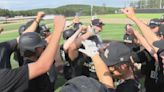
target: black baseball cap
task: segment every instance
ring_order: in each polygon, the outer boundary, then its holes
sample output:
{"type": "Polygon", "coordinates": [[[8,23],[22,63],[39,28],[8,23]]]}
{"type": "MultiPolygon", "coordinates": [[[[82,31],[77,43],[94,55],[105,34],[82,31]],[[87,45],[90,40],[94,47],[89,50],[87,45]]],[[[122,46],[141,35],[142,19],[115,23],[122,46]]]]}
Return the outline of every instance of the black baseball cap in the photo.
{"type": "Polygon", "coordinates": [[[106,25],[101,21],[99,20],[101,19],[95,19],[93,20],[92,21],[92,25],[97,26],[101,26],[106,25]]]}
{"type": "Polygon", "coordinates": [[[151,27],[151,28],[159,26],[161,21],[159,20],[161,19],[155,18],[153,19],[151,19],[149,23],[149,27],[151,27]]]}
{"type": "Polygon", "coordinates": [[[134,37],[135,36],[131,35],[125,34],[123,39],[125,43],[133,43],[134,37]]]}
{"type": "Polygon", "coordinates": [[[102,58],[107,65],[107,66],[111,66],[121,63],[126,62],[130,60],[131,52],[130,48],[124,44],[120,42],[119,42],[114,41],[110,42],[108,47],[106,49],[104,53],[104,55],[102,55],[102,58]]]}
{"type": "Polygon", "coordinates": [[[65,83],[61,90],[61,92],[112,92],[114,91],[109,91],[109,89],[107,88],[99,82],[96,80],[95,79],[84,76],[79,76],[81,77],[76,77],[70,80],[65,83]]]}
{"type": "Polygon", "coordinates": [[[153,41],[153,45],[158,48],[160,49],[164,49],[164,40],[159,40],[154,42],[153,41]]]}
{"type": "Polygon", "coordinates": [[[68,29],[63,32],[63,36],[64,40],[66,40],[72,36],[76,31],[75,30],[71,28],[72,29],[68,29]]]}
{"type": "Polygon", "coordinates": [[[40,31],[43,32],[50,32],[50,28],[49,28],[44,24],[43,24],[38,27],[40,27],[40,31]]]}
{"type": "Polygon", "coordinates": [[[83,23],[81,22],[77,23],[74,23],[73,27],[74,27],[77,31],[82,24],[83,26],[83,23]]]}

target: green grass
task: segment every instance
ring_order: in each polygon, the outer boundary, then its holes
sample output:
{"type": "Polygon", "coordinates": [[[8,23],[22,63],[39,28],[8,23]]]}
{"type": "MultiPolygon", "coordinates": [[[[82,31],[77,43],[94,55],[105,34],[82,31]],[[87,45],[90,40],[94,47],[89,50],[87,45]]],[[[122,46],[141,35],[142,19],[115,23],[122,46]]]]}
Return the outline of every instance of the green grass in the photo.
{"type": "Polygon", "coordinates": [[[2,42],[8,40],[14,39],[18,36],[18,32],[10,32],[12,33],[5,34],[1,34],[0,37],[0,42],[2,42]]]}
{"type": "Polygon", "coordinates": [[[14,23],[10,24],[5,24],[3,25],[4,29],[4,31],[5,31],[18,30],[20,25],[24,24],[22,23],[14,23]]]}
{"type": "MultiPolygon", "coordinates": [[[[154,14],[150,13],[152,14],[137,14],[135,15],[139,18],[160,18],[162,14],[163,16],[163,13],[154,14]]],[[[104,15],[98,15],[99,18],[125,18],[127,17],[123,14],[108,14],[104,15]]]]}

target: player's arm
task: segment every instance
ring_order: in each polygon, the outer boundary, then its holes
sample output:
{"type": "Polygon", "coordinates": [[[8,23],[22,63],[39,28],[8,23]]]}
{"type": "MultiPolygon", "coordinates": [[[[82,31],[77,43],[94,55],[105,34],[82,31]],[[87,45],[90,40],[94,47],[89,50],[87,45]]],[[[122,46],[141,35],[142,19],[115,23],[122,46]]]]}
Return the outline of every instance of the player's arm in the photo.
{"type": "Polygon", "coordinates": [[[52,37],[52,34],[49,35],[49,36],[45,38],[46,42],[49,43],[52,37]]]}
{"type": "MultiPolygon", "coordinates": [[[[31,26],[28,27],[22,34],[29,32],[35,32],[37,27],[38,27],[38,26],[40,22],[40,21],[45,14],[44,12],[38,12],[36,18],[31,25],[31,26]]],[[[19,37],[17,37],[17,42],[19,42],[19,37]]]]}
{"type": "Polygon", "coordinates": [[[64,50],[67,51],[72,44],[78,36],[82,30],[82,27],[80,27],[71,37],[66,40],[63,46],[64,50]]]}
{"type": "Polygon", "coordinates": [[[135,13],[133,8],[129,7],[130,8],[126,8],[121,10],[127,17],[135,22],[138,26],[146,39],[150,45],[154,48],[157,53],[158,50],[159,49],[153,46],[153,42],[159,40],[159,38],[152,32],[150,28],[141,21],[135,16],[135,13]]]}
{"type": "Polygon", "coordinates": [[[85,48],[86,49],[79,49],[79,51],[80,51],[90,57],[91,57],[91,58],[93,62],[95,67],[96,73],[100,82],[104,84],[106,87],[110,88],[114,88],[113,80],[111,76],[110,77],[110,73],[107,66],[104,62],[100,57],[99,55],[98,48],[96,46],[95,42],[89,40],[85,40],[87,41],[82,42],[85,48]]]}
{"type": "Polygon", "coordinates": [[[135,31],[134,30],[134,34],[139,41],[146,50],[154,57],[157,62],[157,55],[154,49],[154,48],[151,47],[146,40],[139,32],[135,31]]]}
{"type": "Polygon", "coordinates": [[[47,72],[50,68],[54,61],[54,58],[56,54],[58,47],[61,35],[64,29],[65,22],[65,18],[62,16],[56,16],[54,20],[55,20],[54,23],[55,30],[52,34],[52,37],[48,45],[37,61],[33,63],[29,64],[28,63],[29,71],[29,79],[32,79],[42,74],[47,72]]]}
{"type": "Polygon", "coordinates": [[[40,21],[45,14],[45,13],[40,11],[39,13],[38,11],[36,18],[30,27],[29,27],[22,33],[31,32],[35,32],[37,27],[38,27],[38,26],[40,22],[40,21]]]}
{"type": "Polygon", "coordinates": [[[100,82],[104,84],[106,87],[110,88],[114,88],[113,81],[113,80],[108,69],[108,68],[104,62],[100,57],[99,54],[96,54],[96,55],[92,57],[92,61],[94,62],[95,67],[97,76],[98,76],[100,82]]]}
{"type": "Polygon", "coordinates": [[[69,48],[68,51],[69,54],[68,54],[71,60],[73,60],[78,56],[78,52],[77,49],[81,46],[81,42],[87,39],[91,36],[95,34],[92,32],[92,28],[88,27],[88,31],[87,32],[76,39],[74,41],[69,48]]]}
{"type": "Polygon", "coordinates": [[[95,34],[93,30],[93,29],[94,28],[88,27],[87,32],[76,39],[75,40],[72,44],[72,46],[70,46],[74,49],[78,49],[81,45],[81,42],[87,39],[91,36],[95,34]]]}
{"type": "MultiPolygon", "coordinates": [[[[79,34],[83,29],[82,26],[80,29],[79,27],[79,31],[78,29],[74,34],[75,35],[73,35],[68,39],[67,40],[64,44],[63,48],[64,47],[65,48],[63,49],[67,51],[70,45],[75,39],[75,37],[76,39],[79,34]]],[[[47,42],[48,44],[51,38],[51,35],[50,35],[45,39],[47,42]]]]}

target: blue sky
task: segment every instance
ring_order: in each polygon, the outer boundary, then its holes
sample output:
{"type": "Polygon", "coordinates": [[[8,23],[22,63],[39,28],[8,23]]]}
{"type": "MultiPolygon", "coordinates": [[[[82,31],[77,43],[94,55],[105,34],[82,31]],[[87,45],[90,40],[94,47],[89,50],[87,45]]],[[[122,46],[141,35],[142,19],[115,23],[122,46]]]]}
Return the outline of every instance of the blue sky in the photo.
{"type": "Polygon", "coordinates": [[[53,8],[65,5],[72,4],[85,4],[89,5],[92,4],[102,6],[104,2],[106,6],[119,7],[125,7],[123,6],[128,5],[128,2],[133,0],[0,0],[0,8],[3,8],[13,10],[26,10],[30,9],[43,8],[53,8]]]}

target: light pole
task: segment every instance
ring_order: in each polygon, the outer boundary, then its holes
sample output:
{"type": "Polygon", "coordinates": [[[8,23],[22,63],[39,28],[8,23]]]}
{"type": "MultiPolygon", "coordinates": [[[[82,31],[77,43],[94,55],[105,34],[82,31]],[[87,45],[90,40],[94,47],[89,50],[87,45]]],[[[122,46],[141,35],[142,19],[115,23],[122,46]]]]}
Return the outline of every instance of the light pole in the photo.
{"type": "Polygon", "coordinates": [[[160,0],[160,9],[162,9],[162,0],[160,0]]]}
{"type": "Polygon", "coordinates": [[[93,4],[91,4],[91,16],[92,18],[93,10],[93,4]]]}

